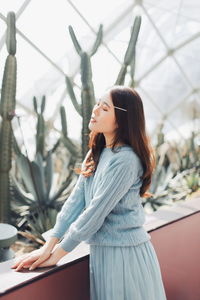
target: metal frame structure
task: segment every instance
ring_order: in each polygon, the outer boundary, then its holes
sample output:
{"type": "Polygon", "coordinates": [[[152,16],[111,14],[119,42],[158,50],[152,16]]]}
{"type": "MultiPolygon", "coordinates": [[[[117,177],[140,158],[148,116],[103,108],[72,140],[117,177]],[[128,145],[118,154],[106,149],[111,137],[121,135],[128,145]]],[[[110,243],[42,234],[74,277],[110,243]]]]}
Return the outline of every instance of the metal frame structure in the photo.
{"type": "MultiPolygon", "coordinates": [[[[178,60],[176,54],[179,50],[186,46],[200,37],[200,32],[198,32],[188,38],[183,42],[179,44],[174,48],[170,48],[150,14],[144,5],[144,1],[138,0],[134,0],[125,2],[122,10],[118,14],[112,13],[111,23],[106,25],[107,27],[104,32],[104,37],[102,45],[114,59],[117,64],[121,64],[120,60],[110,48],[108,45],[112,35],[113,39],[119,32],[119,28],[122,30],[127,27],[127,22],[125,21],[128,17],[133,15],[135,6],[139,7],[140,11],[144,14],[155,31],[166,51],[165,55],[160,58],[143,73],[136,81],[136,87],[140,88],[154,107],[159,113],[161,118],[168,122],[173,129],[177,131],[181,138],[184,138],[178,128],[169,120],[167,118],[171,113],[178,109],[193,95],[197,96],[197,101],[199,101],[199,88],[194,86],[192,82],[185,72],[184,68],[178,60]],[[141,82],[161,65],[169,56],[170,56],[179,70],[186,83],[190,89],[189,93],[185,96],[169,110],[167,114],[162,112],[158,104],[149,93],[148,90],[141,86],[141,82]]],[[[60,62],[55,62],[49,57],[35,44],[21,31],[17,28],[17,33],[41,55],[61,76],[61,80],[67,75],[60,66],[60,62]]],[[[70,0],[65,0],[73,9],[87,26],[90,32],[95,35],[97,32],[84,16],[78,7],[70,0]]],[[[52,126],[57,116],[59,109],[67,94],[66,89],[64,88],[60,99],[57,104],[57,107],[52,118],[48,121],[52,126]]],[[[19,9],[16,14],[16,19],[19,19],[32,0],[25,0],[19,9]]],[[[75,81],[75,77],[79,69],[78,65],[75,65],[73,70],[70,71],[72,80],[79,90],[80,86],[75,81]]],[[[34,114],[30,108],[23,103],[23,99],[19,99],[18,103],[23,109],[29,113],[34,114]]],[[[0,40],[0,52],[5,42],[5,33],[0,40]]],[[[0,12],[0,19],[6,21],[5,16],[0,12]]],[[[181,1],[177,15],[180,15],[181,6],[182,2],[181,1]]],[[[67,52],[68,60],[70,60],[70,53],[67,52]]],[[[38,79],[41,80],[46,80],[45,77],[38,79]]],[[[151,6],[155,7],[157,6],[153,5],[151,6]]],[[[52,85],[52,82],[48,83],[52,85]]]]}

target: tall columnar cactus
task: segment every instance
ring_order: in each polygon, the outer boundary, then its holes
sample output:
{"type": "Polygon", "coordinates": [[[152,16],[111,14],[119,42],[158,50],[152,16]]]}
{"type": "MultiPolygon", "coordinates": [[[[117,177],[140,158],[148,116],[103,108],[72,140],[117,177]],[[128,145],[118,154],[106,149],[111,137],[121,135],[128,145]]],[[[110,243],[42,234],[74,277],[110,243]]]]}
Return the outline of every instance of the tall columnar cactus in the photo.
{"type": "Polygon", "coordinates": [[[95,103],[95,97],[93,84],[92,79],[92,75],[91,62],[90,58],[95,54],[100,44],[101,44],[103,32],[102,31],[103,26],[101,24],[98,31],[96,39],[91,51],[88,53],[82,50],[82,49],[71,26],[69,26],[69,31],[75,48],[77,52],[81,59],[81,80],[82,84],[81,89],[81,104],[79,104],[76,98],[70,78],[66,76],[67,89],[73,104],[76,110],[82,118],[82,157],[84,157],[88,150],[89,134],[89,130],[88,126],[92,111],[93,107],[95,103]]]}
{"type": "MultiPolygon", "coordinates": [[[[47,132],[47,127],[45,123],[44,114],[46,103],[46,97],[47,96],[43,95],[40,107],[39,106],[37,102],[37,100],[35,96],[33,98],[33,103],[34,111],[36,112],[37,118],[36,134],[35,139],[35,148],[36,148],[35,152],[36,154],[39,152],[43,159],[44,161],[48,155],[47,151],[45,151],[45,139],[47,132]]],[[[54,153],[59,145],[60,144],[60,140],[59,138],[51,150],[51,153],[54,153]]],[[[16,143],[14,143],[15,149],[15,153],[16,151],[16,143]]]]}
{"type": "MultiPolygon", "coordinates": [[[[95,104],[95,95],[92,81],[92,77],[91,62],[90,60],[91,56],[95,54],[98,48],[102,41],[102,23],[99,28],[96,40],[90,53],[83,51],[77,39],[72,27],[69,25],[69,31],[75,48],[77,52],[81,59],[81,80],[82,84],[81,89],[81,104],[79,104],[75,95],[72,84],[70,78],[66,76],[66,80],[67,88],[69,94],[72,102],[76,110],[82,118],[82,156],[83,158],[88,150],[89,134],[89,130],[88,126],[94,104],[95,104]]],[[[124,85],[126,75],[129,67],[130,67],[130,76],[131,80],[129,84],[130,86],[134,86],[135,60],[135,53],[136,45],[141,24],[141,16],[136,16],[134,23],[131,30],[131,34],[129,42],[120,71],[116,80],[115,85],[124,85]]]]}
{"type": "Polygon", "coordinates": [[[62,105],[60,108],[60,112],[62,128],[62,133],[61,138],[60,138],[64,145],[70,152],[72,156],[71,157],[75,164],[75,162],[78,156],[78,152],[76,146],[71,140],[68,136],[67,124],[65,108],[62,105]]]}
{"type": "Polygon", "coordinates": [[[41,153],[42,157],[44,157],[45,132],[45,123],[43,114],[45,109],[46,98],[44,95],[42,98],[41,108],[40,106],[40,112],[37,103],[36,97],[33,98],[33,101],[34,109],[37,115],[37,123],[36,140],[36,153],[39,152],[41,153]]]}
{"type": "Polygon", "coordinates": [[[115,84],[118,85],[123,85],[125,80],[125,78],[127,71],[129,65],[130,67],[130,75],[131,79],[130,86],[134,86],[134,82],[135,64],[135,53],[136,45],[140,28],[141,24],[141,16],[136,16],[134,23],[131,30],[131,36],[129,42],[128,47],[125,54],[123,63],[122,65],[116,81],[115,84]]]}
{"type": "Polygon", "coordinates": [[[9,222],[10,216],[10,208],[9,185],[9,172],[11,168],[12,142],[12,134],[11,121],[14,115],[16,98],[16,78],[17,64],[15,55],[16,53],[16,35],[15,20],[15,16],[14,12],[9,12],[7,16],[7,28],[6,43],[8,54],[5,65],[3,76],[2,88],[1,93],[0,112],[2,120],[1,124],[0,135],[0,222],[9,222]]]}

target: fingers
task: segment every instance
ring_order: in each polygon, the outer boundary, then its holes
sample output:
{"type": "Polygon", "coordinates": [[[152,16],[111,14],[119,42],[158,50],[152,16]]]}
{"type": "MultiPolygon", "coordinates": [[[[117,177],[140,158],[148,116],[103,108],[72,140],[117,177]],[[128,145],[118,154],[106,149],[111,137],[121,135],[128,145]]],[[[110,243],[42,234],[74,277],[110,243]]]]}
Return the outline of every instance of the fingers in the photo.
{"type": "Polygon", "coordinates": [[[38,268],[49,267],[56,265],[58,263],[51,257],[53,256],[50,257],[39,265],[38,264],[38,268]]]}
{"type": "Polygon", "coordinates": [[[20,270],[24,267],[25,263],[25,261],[22,261],[17,267],[14,271],[16,271],[16,272],[20,270]]]}
{"type": "Polygon", "coordinates": [[[16,265],[16,267],[14,264],[13,269],[14,267],[16,268],[15,271],[18,271],[24,267],[28,265],[31,265],[34,260],[34,258],[30,257],[28,257],[28,258],[20,260],[16,265]]]}
{"type": "Polygon", "coordinates": [[[15,271],[18,271],[22,269],[23,268],[29,268],[29,270],[33,270],[34,269],[43,262],[48,259],[51,254],[50,252],[49,254],[45,254],[44,256],[39,257],[39,258],[34,255],[35,256],[29,255],[31,256],[26,255],[28,254],[20,256],[20,259],[10,268],[15,269],[15,271]]]}
{"type": "Polygon", "coordinates": [[[51,263],[50,259],[48,259],[46,260],[40,264],[39,263],[38,268],[47,267],[51,265],[51,263]]]}
{"type": "Polygon", "coordinates": [[[16,268],[26,257],[26,260],[29,256],[30,255],[26,253],[26,254],[21,255],[19,259],[14,263],[15,264],[10,267],[12,268],[16,268]]]}
{"type": "Polygon", "coordinates": [[[49,258],[50,254],[49,255],[49,256],[44,257],[46,258],[42,257],[41,257],[34,262],[30,267],[29,270],[33,270],[42,263],[49,258]]]}
{"type": "Polygon", "coordinates": [[[31,265],[32,264],[27,264],[29,265],[23,265],[24,270],[25,269],[29,269],[31,265]]]}

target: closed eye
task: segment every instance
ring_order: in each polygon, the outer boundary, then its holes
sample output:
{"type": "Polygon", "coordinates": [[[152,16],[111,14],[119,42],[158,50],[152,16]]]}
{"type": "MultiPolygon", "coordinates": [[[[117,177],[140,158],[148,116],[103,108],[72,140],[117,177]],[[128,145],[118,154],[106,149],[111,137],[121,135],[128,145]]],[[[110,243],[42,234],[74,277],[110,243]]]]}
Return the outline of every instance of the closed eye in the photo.
{"type": "MultiPolygon", "coordinates": [[[[109,110],[105,109],[106,105],[104,103],[103,105],[103,109],[104,111],[108,111],[109,110]]],[[[100,104],[100,102],[97,102],[98,107],[100,104]]]]}

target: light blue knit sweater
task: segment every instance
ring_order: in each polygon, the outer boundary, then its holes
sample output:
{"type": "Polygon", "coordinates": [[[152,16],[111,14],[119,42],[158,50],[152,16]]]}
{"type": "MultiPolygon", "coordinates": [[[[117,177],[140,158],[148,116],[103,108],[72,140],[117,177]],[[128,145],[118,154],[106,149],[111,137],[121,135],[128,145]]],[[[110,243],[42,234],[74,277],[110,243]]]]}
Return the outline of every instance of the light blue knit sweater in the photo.
{"type": "Polygon", "coordinates": [[[141,163],[139,158],[129,145],[117,146],[118,153],[113,153],[111,148],[104,148],[100,156],[99,162],[95,173],[91,176],[86,178],[81,173],[73,190],[60,211],[57,216],[56,223],[52,231],[51,235],[60,239],[65,235],[60,244],[63,249],[68,252],[72,251],[82,240],[89,244],[112,246],[130,246],[137,245],[151,239],[151,237],[146,231],[143,226],[145,219],[145,214],[139,193],[142,182],[141,178],[143,171],[141,163]]]}

